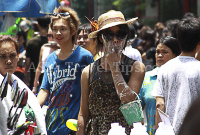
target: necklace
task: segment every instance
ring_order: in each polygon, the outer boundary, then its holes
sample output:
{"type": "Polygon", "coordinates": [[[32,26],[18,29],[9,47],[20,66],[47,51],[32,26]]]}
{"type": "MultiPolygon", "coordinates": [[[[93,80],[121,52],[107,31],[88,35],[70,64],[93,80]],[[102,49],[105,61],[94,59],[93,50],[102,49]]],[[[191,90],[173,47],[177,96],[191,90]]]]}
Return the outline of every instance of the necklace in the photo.
{"type": "MultiPolygon", "coordinates": [[[[72,50],[71,54],[68,57],[70,57],[73,53],[75,51],[76,47],[74,44],[72,50]]],[[[60,51],[58,57],[60,59],[60,51]]],[[[61,50],[60,50],[61,51],[61,50]]]]}

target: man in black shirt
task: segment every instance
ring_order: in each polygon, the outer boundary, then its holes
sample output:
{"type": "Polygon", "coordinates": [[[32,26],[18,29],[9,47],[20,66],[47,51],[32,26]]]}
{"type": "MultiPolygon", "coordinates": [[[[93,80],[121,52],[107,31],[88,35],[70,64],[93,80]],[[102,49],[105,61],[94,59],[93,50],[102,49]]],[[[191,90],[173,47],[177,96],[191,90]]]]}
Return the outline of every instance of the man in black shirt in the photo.
{"type": "Polygon", "coordinates": [[[26,73],[26,79],[25,81],[27,85],[28,85],[30,89],[32,89],[34,81],[35,73],[36,69],[38,65],[40,50],[42,45],[46,43],[48,43],[47,33],[48,31],[48,27],[50,23],[50,18],[46,17],[42,17],[37,19],[39,31],[39,35],[38,35],[31,39],[27,42],[26,55],[26,70],[25,75],[26,73]]]}

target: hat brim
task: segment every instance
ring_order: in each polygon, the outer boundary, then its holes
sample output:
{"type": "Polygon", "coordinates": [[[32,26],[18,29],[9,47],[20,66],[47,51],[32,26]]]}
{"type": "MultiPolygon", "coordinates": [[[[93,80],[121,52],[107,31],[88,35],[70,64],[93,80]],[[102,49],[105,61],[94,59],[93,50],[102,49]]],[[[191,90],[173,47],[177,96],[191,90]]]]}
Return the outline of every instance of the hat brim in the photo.
{"type": "Polygon", "coordinates": [[[133,18],[125,22],[113,22],[103,26],[101,29],[90,33],[88,36],[88,38],[96,38],[98,33],[99,32],[105,29],[115,26],[123,24],[127,24],[128,26],[134,22],[134,21],[138,19],[138,17],[134,18],[133,18]]]}

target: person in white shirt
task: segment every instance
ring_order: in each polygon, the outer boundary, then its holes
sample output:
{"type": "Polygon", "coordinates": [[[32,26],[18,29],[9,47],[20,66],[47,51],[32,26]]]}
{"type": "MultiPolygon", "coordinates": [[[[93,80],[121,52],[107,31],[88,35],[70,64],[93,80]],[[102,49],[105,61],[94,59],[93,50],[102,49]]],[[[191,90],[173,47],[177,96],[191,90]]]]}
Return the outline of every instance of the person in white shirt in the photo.
{"type": "MultiPolygon", "coordinates": [[[[182,124],[184,118],[189,107],[193,101],[197,98],[200,93],[200,63],[195,57],[196,52],[198,52],[200,48],[200,20],[195,18],[190,19],[186,19],[181,21],[178,25],[177,33],[180,44],[182,50],[181,54],[177,57],[169,61],[161,67],[158,76],[152,95],[152,96],[156,97],[156,107],[163,111],[170,117],[170,121],[174,129],[176,135],[178,134],[179,129],[182,124]]],[[[157,114],[157,123],[159,122],[159,118],[157,114]]]]}
{"type": "Polygon", "coordinates": [[[134,26],[130,25],[129,26],[129,32],[130,34],[128,42],[127,40],[127,45],[123,51],[122,53],[130,58],[134,60],[136,60],[140,62],[142,62],[142,57],[139,51],[131,46],[131,45],[133,42],[135,38],[135,31],[134,26]]]}

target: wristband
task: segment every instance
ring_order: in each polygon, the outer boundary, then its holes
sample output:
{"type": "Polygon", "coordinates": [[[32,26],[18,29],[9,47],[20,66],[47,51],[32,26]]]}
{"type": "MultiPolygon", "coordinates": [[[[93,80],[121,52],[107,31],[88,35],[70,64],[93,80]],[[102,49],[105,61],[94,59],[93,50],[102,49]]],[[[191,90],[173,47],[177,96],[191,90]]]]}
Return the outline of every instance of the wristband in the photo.
{"type": "Polygon", "coordinates": [[[34,87],[32,88],[37,90],[37,87],[34,87]]]}

